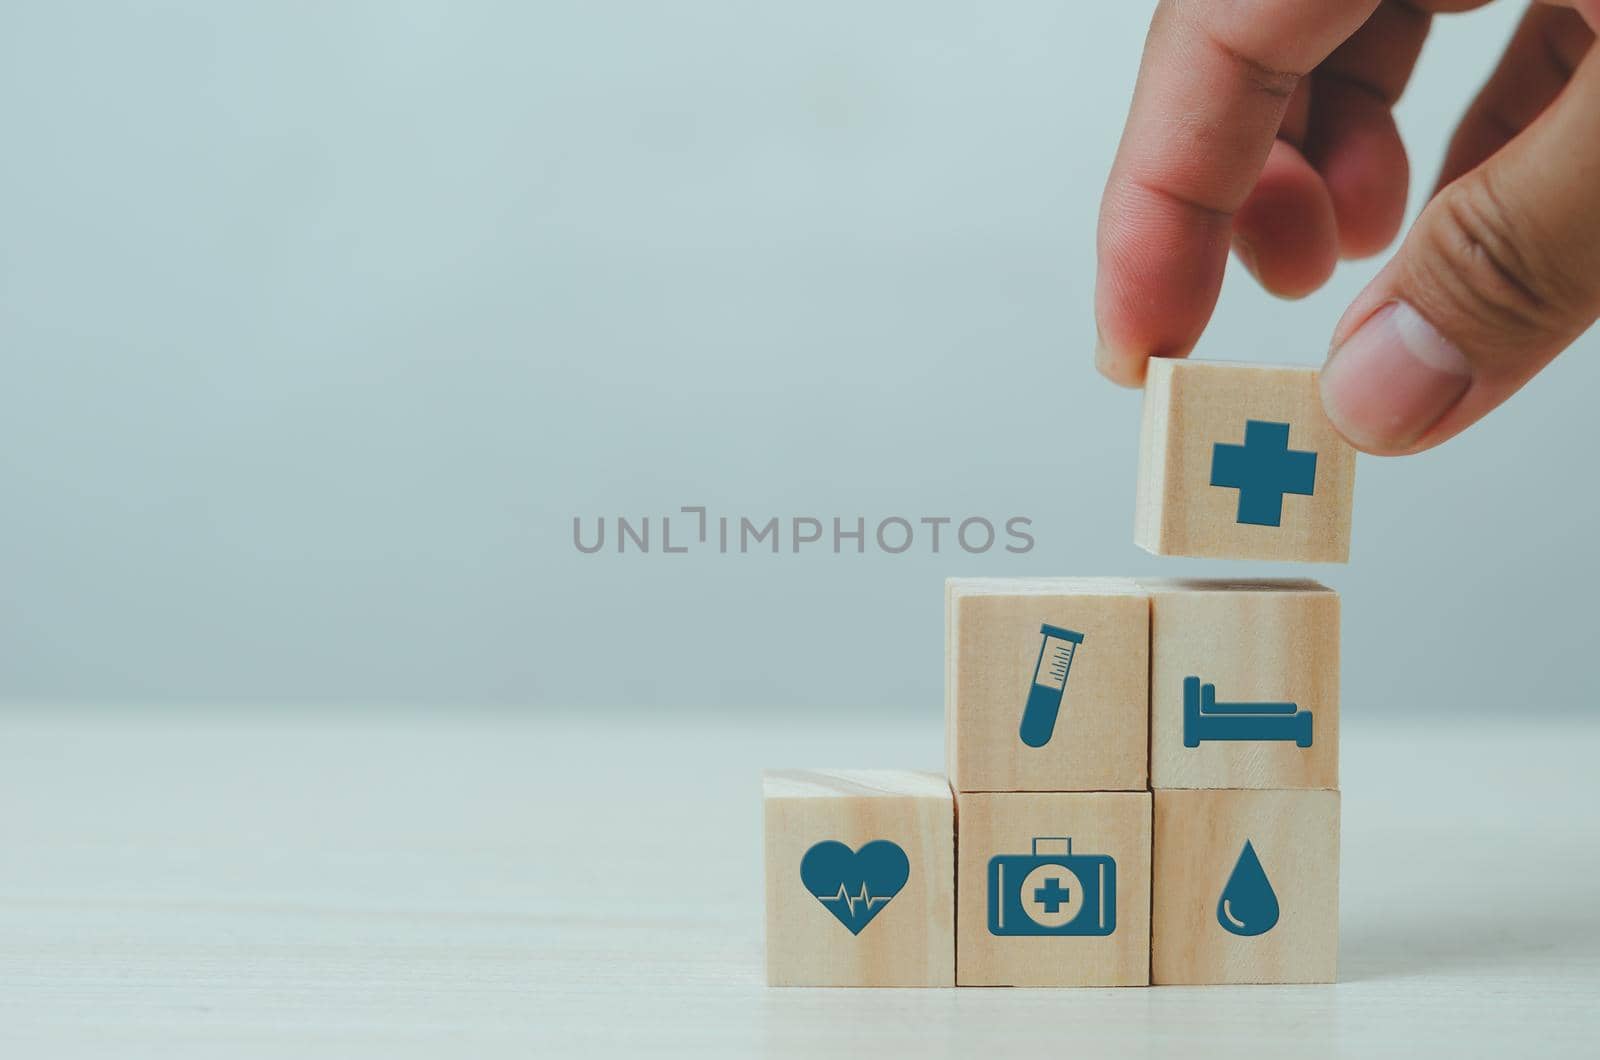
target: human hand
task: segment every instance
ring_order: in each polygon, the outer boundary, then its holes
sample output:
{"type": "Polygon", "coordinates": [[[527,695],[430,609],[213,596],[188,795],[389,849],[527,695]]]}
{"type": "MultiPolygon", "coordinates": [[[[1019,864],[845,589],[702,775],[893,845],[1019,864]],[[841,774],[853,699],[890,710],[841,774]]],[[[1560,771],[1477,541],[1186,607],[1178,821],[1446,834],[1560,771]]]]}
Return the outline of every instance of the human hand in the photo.
{"type": "MultiPolygon", "coordinates": [[[[1140,385],[1150,356],[1187,356],[1213,311],[1230,247],[1268,291],[1302,297],[1327,280],[1338,259],[1372,256],[1391,242],[1403,220],[1410,168],[1391,111],[1415,64],[1433,13],[1483,7],[1484,0],[1161,0],[1153,19],[1129,116],[1101,207],[1096,298],[1098,368],[1116,383],[1140,385]]],[[[1395,255],[1353,303],[1335,329],[1321,383],[1324,404],[1335,427],[1361,450],[1398,455],[1428,449],[1468,427],[1517,390],[1600,317],[1600,48],[1593,47],[1600,24],[1600,0],[1563,0],[1530,6],[1493,76],[1470,106],[1450,144],[1438,188],[1395,255]]]]}

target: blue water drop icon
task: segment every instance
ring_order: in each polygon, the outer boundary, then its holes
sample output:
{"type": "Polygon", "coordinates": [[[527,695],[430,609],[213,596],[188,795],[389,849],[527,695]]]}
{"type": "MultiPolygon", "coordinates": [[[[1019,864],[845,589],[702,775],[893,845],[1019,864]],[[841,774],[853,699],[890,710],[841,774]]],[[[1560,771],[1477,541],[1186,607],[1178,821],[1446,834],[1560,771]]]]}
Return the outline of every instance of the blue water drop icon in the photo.
{"type": "Polygon", "coordinates": [[[1217,920],[1224,929],[1235,935],[1247,937],[1261,935],[1273,928],[1279,920],[1280,910],[1277,898],[1251,842],[1247,840],[1220,896],[1217,908],[1217,920]]]}

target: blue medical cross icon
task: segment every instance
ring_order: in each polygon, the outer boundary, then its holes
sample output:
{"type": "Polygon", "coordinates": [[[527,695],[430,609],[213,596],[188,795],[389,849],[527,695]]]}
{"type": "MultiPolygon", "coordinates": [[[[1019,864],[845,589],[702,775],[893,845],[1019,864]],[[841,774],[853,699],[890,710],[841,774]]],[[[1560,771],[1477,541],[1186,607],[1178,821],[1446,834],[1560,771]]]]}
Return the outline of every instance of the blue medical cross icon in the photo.
{"type": "Polygon", "coordinates": [[[1060,880],[1055,877],[1049,877],[1044,886],[1036,888],[1034,892],[1034,900],[1043,905],[1047,913],[1054,914],[1058,912],[1061,905],[1070,902],[1070,889],[1063,887],[1060,880]]]}
{"type": "Polygon", "coordinates": [[[1239,489],[1236,523],[1276,527],[1281,525],[1283,498],[1285,494],[1313,495],[1317,455],[1314,451],[1291,450],[1288,446],[1290,424],[1247,420],[1243,445],[1220,443],[1214,444],[1210,485],[1239,489]]]}

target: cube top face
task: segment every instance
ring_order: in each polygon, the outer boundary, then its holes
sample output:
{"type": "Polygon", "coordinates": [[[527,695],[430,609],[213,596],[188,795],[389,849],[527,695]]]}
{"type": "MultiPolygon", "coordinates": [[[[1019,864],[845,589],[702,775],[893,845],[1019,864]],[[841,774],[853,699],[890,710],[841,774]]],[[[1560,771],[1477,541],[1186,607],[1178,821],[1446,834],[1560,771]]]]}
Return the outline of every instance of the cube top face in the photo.
{"type": "Polygon", "coordinates": [[[1313,581],[1195,581],[1151,579],[1139,582],[1151,595],[1150,777],[1153,788],[1333,789],[1338,787],[1340,603],[1337,593],[1313,581]]]}
{"type": "Polygon", "coordinates": [[[949,784],[943,776],[932,771],[886,769],[772,769],[763,771],[763,798],[851,798],[914,797],[948,801],[950,794],[949,784]]]}
{"type": "Polygon", "coordinates": [[[1347,563],[1356,454],[1328,422],[1320,401],[1317,372],[1309,368],[1155,358],[1149,362],[1143,408],[1135,540],[1142,548],[1159,555],[1347,563]]]}
{"type": "Polygon", "coordinates": [[[1154,796],[1154,840],[1152,898],[1152,982],[1159,985],[1182,984],[1333,982],[1337,971],[1339,838],[1339,793],[1335,791],[1155,791],[1154,796]]]}
{"type": "Polygon", "coordinates": [[[964,986],[1143,986],[1149,983],[1149,923],[1151,832],[1151,794],[1142,792],[1032,793],[959,793],[957,797],[960,841],[958,852],[957,983],[964,986]]]}
{"type": "Polygon", "coordinates": [[[1060,578],[1056,579],[950,579],[946,587],[946,755],[951,784],[959,791],[1085,791],[1145,789],[1147,779],[1149,599],[1131,578],[1060,578]]]}
{"type": "Polygon", "coordinates": [[[768,984],[776,986],[949,986],[954,984],[954,806],[949,786],[938,774],[892,770],[783,770],[764,773],[766,932],[768,984]]]}

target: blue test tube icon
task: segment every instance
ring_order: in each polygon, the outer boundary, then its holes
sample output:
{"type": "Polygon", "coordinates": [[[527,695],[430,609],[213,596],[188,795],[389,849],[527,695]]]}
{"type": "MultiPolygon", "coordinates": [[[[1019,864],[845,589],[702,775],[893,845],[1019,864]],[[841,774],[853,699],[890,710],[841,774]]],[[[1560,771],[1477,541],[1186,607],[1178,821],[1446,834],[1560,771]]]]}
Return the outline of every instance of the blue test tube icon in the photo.
{"type": "Polygon", "coordinates": [[[1042,747],[1051,739],[1061,705],[1075,650],[1084,640],[1083,633],[1043,623],[1041,627],[1042,639],[1031,686],[1021,721],[1020,734],[1022,741],[1029,747],[1042,747]]]}

